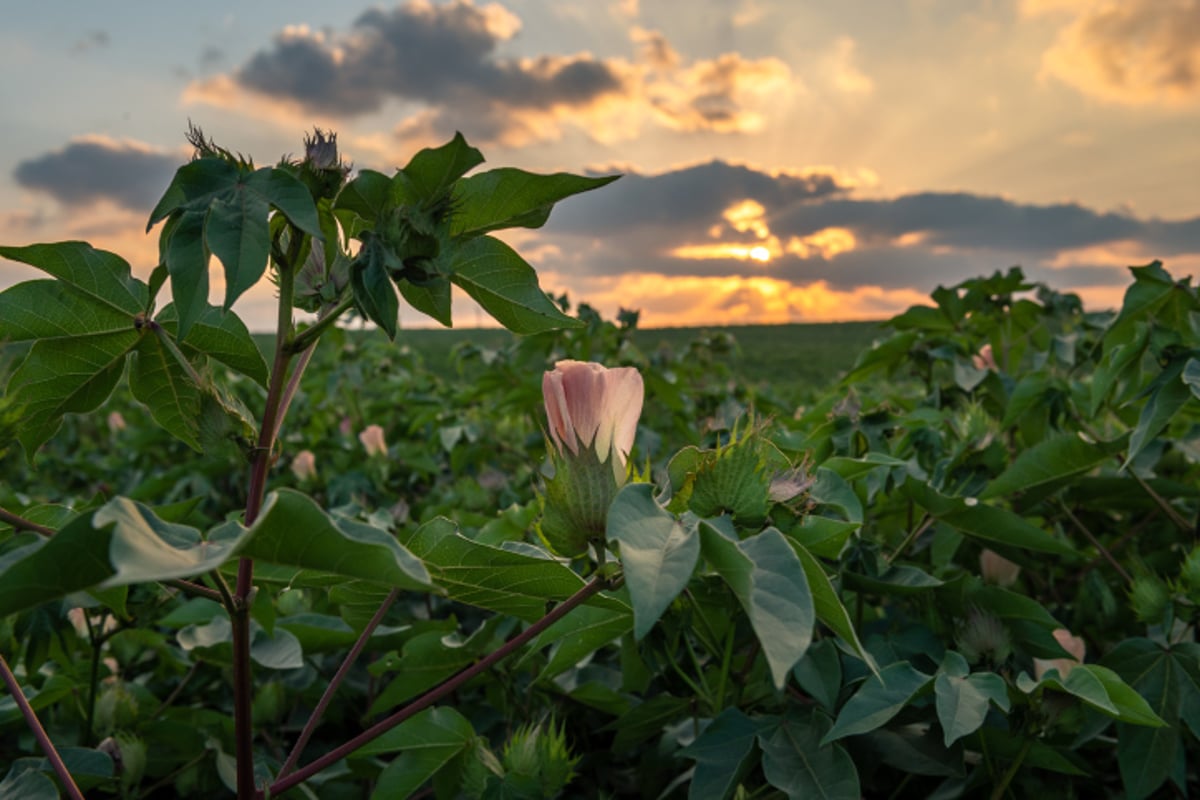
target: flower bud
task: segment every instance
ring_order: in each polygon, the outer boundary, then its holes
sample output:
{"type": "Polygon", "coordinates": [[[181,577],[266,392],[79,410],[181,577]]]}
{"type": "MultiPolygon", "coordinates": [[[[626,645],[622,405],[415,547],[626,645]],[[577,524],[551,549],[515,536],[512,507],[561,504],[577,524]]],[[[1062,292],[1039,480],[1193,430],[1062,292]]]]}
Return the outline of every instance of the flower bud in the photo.
{"type": "Polygon", "coordinates": [[[553,371],[543,374],[543,392],[551,445],[548,450],[555,474],[546,481],[540,532],[543,539],[555,553],[572,556],[583,552],[590,540],[603,539],[609,507],[617,491],[628,480],[627,461],[633,442],[644,399],[644,387],[641,375],[635,368],[606,368],[600,364],[567,360],[558,362],[553,371]]]}
{"type": "Polygon", "coordinates": [[[1082,639],[1072,635],[1066,628],[1060,628],[1053,631],[1053,635],[1056,640],[1072,657],[1061,659],[1034,659],[1034,678],[1040,681],[1050,669],[1057,669],[1060,679],[1065,680],[1072,668],[1083,661],[1086,653],[1086,645],[1082,639]]]}
{"type": "Polygon", "coordinates": [[[387,454],[387,448],[384,436],[383,430],[378,424],[372,424],[359,433],[359,439],[369,457],[384,456],[387,454]]]}
{"type": "Polygon", "coordinates": [[[316,477],[315,455],[311,451],[306,449],[298,453],[292,461],[290,466],[291,470],[298,480],[302,481],[309,481],[316,477]]]}
{"type": "Polygon", "coordinates": [[[127,424],[122,414],[117,411],[112,411],[107,418],[107,425],[111,433],[115,435],[126,429],[127,424]]]}
{"type": "Polygon", "coordinates": [[[981,553],[979,558],[981,575],[985,583],[1002,587],[1010,587],[1015,583],[1019,576],[1021,570],[1020,566],[989,549],[984,549],[981,553]]]}

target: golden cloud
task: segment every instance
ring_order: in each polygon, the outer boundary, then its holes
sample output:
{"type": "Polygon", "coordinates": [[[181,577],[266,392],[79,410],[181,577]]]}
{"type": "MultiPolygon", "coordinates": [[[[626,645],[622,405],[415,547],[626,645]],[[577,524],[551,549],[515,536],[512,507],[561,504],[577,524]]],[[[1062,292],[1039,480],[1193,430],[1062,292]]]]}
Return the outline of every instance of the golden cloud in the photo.
{"type": "Polygon", "coordinates": [[[721,213],[725,224],[716,223],[707,230],[711,238],[720,238],[728,228],[738,233],[751,233],[756,239],[750,242],[717,242],[677,246],[667,252],[672,257],[691,260],[705,260],[728,259],[765,263],[786,253],[805,259],[818,257],[824,260],[831,260],[840,254],[854,250],[858,243],[853,231],[842,227],[828,227],[804,236],[790,236],[785,244],[770,232],[766,219],[766,208],[760,203],[748,197],[731,205],[721,213]]]}
{"type": "Polygon", "coordinates": [[[1074,18],[1061,29],[1055,42],[1043,56],[1042,73],[1058,79],[1084,93],[1107,102],[1129,105],[1191,106],[1200,101],[1200,0],[1025,0],[1020,9],[1027,16],[1067,12],[1074,18]]]}

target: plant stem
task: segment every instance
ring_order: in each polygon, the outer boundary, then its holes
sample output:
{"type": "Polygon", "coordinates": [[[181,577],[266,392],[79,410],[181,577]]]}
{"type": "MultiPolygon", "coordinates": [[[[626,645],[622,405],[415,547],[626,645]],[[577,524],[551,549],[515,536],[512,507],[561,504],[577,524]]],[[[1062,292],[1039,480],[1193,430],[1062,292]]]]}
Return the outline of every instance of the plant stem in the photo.
{"type": "Polygon", "coordinates": [[[393,589],[382,603],[376,613],[367,624],[352,648],[327,686],[323,694],[306,723],[285,762],[277,774],[277,778],[282,778],[294,769],[303,749],[314,732],[340,684],[344,679],[374,631],[399,596],[399,589],[393,589]]]}
{"type": "Polygon", "coordinates": [[[204,382],[191,363],[184,355],[173,338],[158,322],[151,320],[145,324],[157,335],[160,341],[172,355],[180,366],[184,369],[193,383],[198,387],[204,386],[204,382]]]}
{"type": "Polygon", "coordinates": [[[341,315],[355,305],[352,293],[348,293],[336,305],[320,315],[318,319],[309,327],[299,332],[292,341],[290,347],[292,353],[298,353],[312,346],[327,329],[337,322],[341,315]]]}
{"type": "Polygon", "coordinates": [[[270,795],[274,797],[299,784],[396,726],[439,701],[523,646],[579,605],[604,588],[607,582],[597,576],[538,621],[484,658],[433,688],[397,712],[372,726],[362,733],[284,778],[277,780],[269,787],[270,795]]]}
{"type": "Polygon", "coordinates": [[[89,642],[92,650],[91,657],[89,683],[86,717],[85,725],[80,737],[81,746],[87,747],[92,744],[94,737],[94,726],[95,710],[98,690],[100,657],[102,642],[97,636],[89,616],[84,612],[83,617],[88,632],[89,642]]]}
{"type": "Polygon", "coordinates": [[[0,654],[0,676],[3,680],[26,722],[68,795],[73,800],[86,800],[74,781],[60,755],[33,710],[5,659],[0,654]]]}
{"type": "Polygon", "coordinates": [[[1128,584],[1132,585],[1133,579],[1120,563],[1109,551],[1074,514],[1066,504],[1062,503],[1062,510],[1074,525],[1089,541],[1128,584]]]}
{"type": "Polygon", "coordinates": [[[900,555],[923,533],[934,523],[935,518],[926,513],[919,525],[911,531],[896,549],[892,553],[885,557],[885,561],[890,564],[900,555]]]}
{"type": "MultiPolygon", "coordinates": [[[[275,353],[260,431],[250,478],[244,522],[246,526],[252,525],[260,513],[264,499],[268,473],[271,465],[275,438],[280,422],[280,403],[290,359],[289,346],[292,335],[292,308],[294,288],[294,266],[303,247],[304,236],[293,228],[286,257],[277,267],[279,294],[275,353]]],[[[252,707],[253,678],[250,657],[250,630],[249,599],[252,591],[253,561],[243,557],[239,562],[235,594],[228,608],[232,627],[235,754],[237,769],[237,800],[248,800],[255,796],[253,754],[252,707]]]]}
{"type": "Polygon", "coordinates": [[[1033,739],[1027,737],[1021,749],[1012,763],[991,795],[991,800],[1001,800],[1006,792],[1010,784],[1031,748],[1033,743],[1033,739]]]}
{"type": "Polygon", "coordinates": [[[48,537],[53,536],[56,531],[46,526],[36,523],[4,509],[0,507],[0,521],[11,525],[15,531],[28,530],[43,536],[48,537]]]}

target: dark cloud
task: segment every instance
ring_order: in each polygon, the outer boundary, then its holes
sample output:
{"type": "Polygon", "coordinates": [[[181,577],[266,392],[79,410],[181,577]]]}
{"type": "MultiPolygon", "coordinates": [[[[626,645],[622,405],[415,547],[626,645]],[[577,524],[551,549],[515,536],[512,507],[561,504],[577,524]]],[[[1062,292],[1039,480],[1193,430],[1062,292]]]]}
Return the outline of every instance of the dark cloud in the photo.
{"type": "Polygon", "coordinates": [[[279,35],[271,49],[258,53],[233,75],[239,84],[262,93],[296,101],[313,110],[326,113],[354,115],[376,111],[390,98],[417,100],[437,105],[472,102],[518,109],[587,104],[604,94],[621,88],[619,77],[604,63],[588,56],[550,57],[521,61],[498,58],[494,51],[515,21],[497,20],[496,14],[461,1],[435,7],[412,3],[391,9],[372,9],[362,14],[345,37],[312,33],[302,29],[290,29],[279,35]]]}
{"type": "Polygon", "coordinates": [[[96,139],[74,141],[64,148],[18,163],[13,174],[18,184],[28,189],[45,192],[66,205],[82,205],[105,199],[132,210],[147,210],[153,207],[181,162],[180,157],[152,151],[141,145],[96,139]]]}
{"type": "Polygon", "coordinates": [[[581,196],[555,210],[554,230],[598,235],[618,231],[625,235],[637,228],[654,228],[656,237],[663,235],[657,226],[676,225],[692,226],[672,231],[671,236],[693,237],[721,220],[722,211],[740,200],[752,199],[770,210],[790,208],[794,205],[844,194],[854,185],[833,172],[821,171],[793,174],[773,174],[719,160],[709,162],[656,175],[628,174],[602,191],[581,196]]]}
{"type": "Polygon", "coordinates": [[[918,287],[923,291],[1019,264],[1031,278],[1056,286],[1119,286],[1128,282],[1128,273],[1114,266],[1115,253],[1136,252],[1155,258],[1200,254],[1200,217],[1177,221],[1147,220],[1126,213],[1100,212],[1078,204],[1029,204],[984,194],[923,192],[886,199],[855,198],[853,184],[832,173],[773,175],[747,167],[716,161],[659,175],[628,175],[605,190],[573,198],[556,211],[545,233],[563,255],[553,266],[566,274],[617,275],[632,272],[711,278],[734,275],[771,277],[802,285],[820,280],[843,291],[866,285],[894,289],[918,287]],[[699,248],[723,242],[777,247],[768,264],[734,257],[684,258],[674,251],[681,247],[699,248]],[[726,213],[745,199],[761,205],[763,229],[734,230],[726,213]],[[817,246],[789,248],[789,243],[833,229],[853,244],[831,255],[817,246]]]}

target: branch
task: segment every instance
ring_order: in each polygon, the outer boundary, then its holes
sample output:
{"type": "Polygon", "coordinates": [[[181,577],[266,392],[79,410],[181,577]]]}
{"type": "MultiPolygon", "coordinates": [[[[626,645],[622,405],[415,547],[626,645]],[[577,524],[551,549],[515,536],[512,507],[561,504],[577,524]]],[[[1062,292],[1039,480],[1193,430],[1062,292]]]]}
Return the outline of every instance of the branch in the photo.
{"type": "Polygon", "coordinates": [[[0,675],[43,751],[46,757],[67,793],[74,800],[86,800],[74,781],[60,755],[38,719],[4,657],[0,654],[0,675]]]}
{"type": "Polygon", "coordinates": [[[393,589],[385,599],[364,629],[326,688],[323,694],[306,723],[285,762],[276,777],[281,779],[294,769],[304,747],[310,739],[338,688],[361,652],[375,629],[380,623],[399,595],[399,589],[393,589]]]}
{"type": "Polygon", "coordinates": [[[16,531],[27,530],[34,532],[45,537],[49,537],[55,535],[56,531],[46,526],[34,522],[4,509],[0,507],[0,521],[11,525],[16,531]]]}
{"type": "Polygon", "coordinates": [[[602,589],[608,581],[598,576],[561,603],[540,620],[473,665],[466,668],[424,694],[397,712],[372,726],[362,733],[288,776],[275,781],[268,790],[272,798],[299,784],[396,726],[439,701],[517,650],[602,589]]]}

